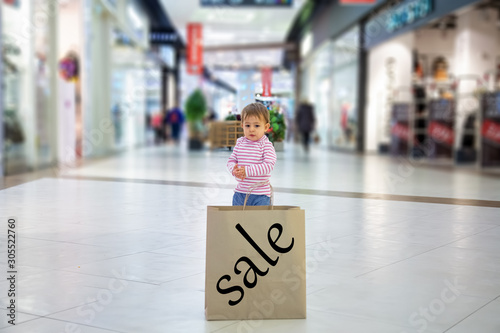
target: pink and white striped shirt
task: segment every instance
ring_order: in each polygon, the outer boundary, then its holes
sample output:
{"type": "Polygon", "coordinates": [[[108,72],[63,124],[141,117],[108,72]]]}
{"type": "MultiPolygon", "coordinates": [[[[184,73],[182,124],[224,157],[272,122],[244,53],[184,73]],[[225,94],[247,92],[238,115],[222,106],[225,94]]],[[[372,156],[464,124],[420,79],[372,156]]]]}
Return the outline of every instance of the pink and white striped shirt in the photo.
{"type": "MultiPolygon", "coordinates": [[[[249,189],[256,184],[268,181],[277,159],[273,145],[265,135],[260,139],[255,142],[245,137],[239,138],[228,161],[227,166],[228,171],[232,174],[233,169],[236,164],[241,167],[245,167],[246,177],[244,180],[234,178],[239,182],[234,191],[246,194],[249,189]]],[[[264,195],[271,196],[271,192],[269,183],[256,187],[251,194],[260,195],[264,195]]]]}

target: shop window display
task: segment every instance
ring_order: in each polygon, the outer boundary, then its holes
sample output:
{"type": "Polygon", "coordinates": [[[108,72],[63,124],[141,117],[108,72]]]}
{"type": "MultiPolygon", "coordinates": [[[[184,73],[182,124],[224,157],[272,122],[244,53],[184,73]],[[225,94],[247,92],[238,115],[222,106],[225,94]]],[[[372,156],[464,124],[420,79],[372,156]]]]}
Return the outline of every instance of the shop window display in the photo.
{"type": "Polygon", "coordinates": [[[443,158],[452,159],[454,155],[455,118],[456,106],[456,80],[449,72],[449,64],[447,58],[442,55],[423,54],[413,50],[413,65],[412,82],[413,100],[412,127],[409,133],[411,138],[409,151],[411,155],[421,157],[423,153],[422,149],[427,149],[425,155],[430,158],[443,158]]]}
{"type": "Polygon", "coordinates": [[[23,70],[20,64],[20,58],[22,55],[22,49],[15,44],[11,43],[10,39],[3,36],[4,45],[2,55],[2,83],[4,87],[4,98],[3,102],[4,116],[3,122],[4,134],[4,147],[0,147],[4,150],[3,168],[6,174],[17,172],[25,169],[27,165],[27,160],[25,150],[25,145],[26,137],[22,117],[20,113],[21,109],[21,92],[23,80],[23,70]]]}
{"type": "Polygon", "coordinates": [[[481,165],[484,167],[500,167],[500,92],[492,92],[482,95],[482,112],[481,135],[481,165]]]}
{"type": "Polygon", "coordinates": [[[357,99],[358,73],[358,58],[359,40],[358,38],[359,30],[357,27],[349,31],[333,42],[333,58],[334,62],[332,76],[332,121],[330,122],[331,130],[331,139],[333,147],[343,148],[351,150],[355,150],[358,130],[357,99]]]}

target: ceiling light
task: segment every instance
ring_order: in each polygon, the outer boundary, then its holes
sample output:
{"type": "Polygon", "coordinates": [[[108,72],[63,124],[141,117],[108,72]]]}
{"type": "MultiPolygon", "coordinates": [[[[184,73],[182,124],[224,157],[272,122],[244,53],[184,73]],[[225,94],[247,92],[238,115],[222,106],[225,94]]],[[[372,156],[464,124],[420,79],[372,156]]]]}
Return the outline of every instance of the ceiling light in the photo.
{"type": "Polygon", "coordinates": [[[128,6],[127,9],[127,11],[135,26],[135,27],[139,29],[142,28],[142,22],[135,10],[132,6],[128,6]]]}

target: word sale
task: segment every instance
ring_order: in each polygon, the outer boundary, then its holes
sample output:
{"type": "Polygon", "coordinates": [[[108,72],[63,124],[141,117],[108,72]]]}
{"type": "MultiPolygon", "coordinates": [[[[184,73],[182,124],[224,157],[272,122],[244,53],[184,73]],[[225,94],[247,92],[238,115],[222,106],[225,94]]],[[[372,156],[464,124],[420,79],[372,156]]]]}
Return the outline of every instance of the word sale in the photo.
{"type": "MultiPolygon", "coordinates": [[[[251,259],[245,256],[241,256],[236,262],[234,266],[234,272],[237,276],[243,272],[237,267],[241,262],[246,263],[249,267],[244,276],[243,282],[245,286],[250,289],[255,287],[257,284],[257,275],[262,276],[268,275],[269,267],[264,271],[260,269],[256,265],[251,259]],[[249,282],[248,277],[251,272],[253,272],[253,280],[249,282]]],[[[283,232],[283,227],[280,223],[275,223],[268,229],[268,241],[273,250],[281,254],[287,253],[294,247],[294,238],[292,237],[290,245],[287,247],[281,247],[277,245],[277,243],[283,232]],[[278,233],[274,240],[271,234],[272,230],[277,230],[278,233]]],[[[221,287],[221,282],[224,281],[231,282],[231,275],[224,275],[217,281],[217,291],[221,294],[229,294],[235,292],[239,292],[240,294],[239,298],[235,300],[229,300],[228,303],[230,306],[234,306],[241,302],[244,296],[244,290],[242,286],[236,285],[230,287],[224,288],[221,287]]],[[[279,256],[273,259],[263,251],[244,229],[239,223],[235,227],[238,231],[245,239],[267,263],[273,267],[278,263],[279,256]]]]}

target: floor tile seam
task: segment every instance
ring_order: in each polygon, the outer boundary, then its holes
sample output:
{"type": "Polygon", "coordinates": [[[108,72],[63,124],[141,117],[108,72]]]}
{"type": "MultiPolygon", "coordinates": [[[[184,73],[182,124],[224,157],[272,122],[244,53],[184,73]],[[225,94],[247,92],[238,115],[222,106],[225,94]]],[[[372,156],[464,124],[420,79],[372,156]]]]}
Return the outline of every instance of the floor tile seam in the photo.
{"type": "Polygon", "coordinates": [[[500,206],[500,201],[477,199],[450,198],[444,197],[434,197],[410,195],[387,194],[383,193],[366,193],[360,192],[338,191],[307,189],[285,188],[281,188],[275,188],[276,192],[282,192],[296,194],[303,194],[330,197],[337,197],[388,201],[403,202],[452,205],[465,206],[490,207],[496,208],[500,206]]]}
{"type": "MultiPolygon", "coordinates": [[[[494,200],[435,197],[406,195],[375,193],[369,193],[310,189],[290,188],[274,187],[275,192],[321,196],[379,200],[392,201],[398,201],[419,203],[440,204],[466,206],[500,208],[500,201],[494,200]]],[[[165,185],[176,186],[213,188],[213,187],[225,189],[234,189],[234,185],[222,185],[214,183],[193,182],[185,181],[157,180],[125,178],[104,177],[92,176],[61,176],[62,179],[87,180],[98,181],[121,182],[144,184],[165,185]]]]}
{"type": "MultiPolygon", "coordinates": [[[[193,277],[199,275],[205,275],[205,270],[204,270],[201,272],[197,273],[181,277],[176,278],[162,282],[159,283],[158,286],[162,286],[167,284],[173,282],[184,279],[193,277]]],[[[205,288],[205,284],[202,284],[203,288],[205,288]]]]}
{"type": "Polygon", "coordinates": [[[159,286],[159,284],[155,283],[148,282],[136,280],[114,277],[103,275],[92,274],[88,273],[80,272],[69,270],[65,267],[66,268],[54,269],[54,271],[77,274],[95,277],[104,278],[108,279],[113,278],[119,280],[130,282],[137,283],[154,286],[159,286]]]}
{"type": "Polygon", "coordinates": [[[152,251],[145,251],[148,253],[164,255],[173,256],[171,257],[185,258],[190,259],[205,260],[205,258],[201,258],[197,257],[184,255],[170,254],[160,253],[152,251]]]}
{"type": "Polygon", "coordinates": [[[471,235],[468,235],[459,239],[453,241],[442,245],[437,247],[423,252],[404,259],[395,262],[382,267],[376,269],[370,272],[364,273],[354,277],[356,278],[387,267],[390,266],[394,265],[406,260],[414,258],[427,253],[431,252],[440,248],[449,247],[449,245],[455,243],[459,241],[486,231],[489,230],[496,228],[497,227],[492,227],[492,228],[475,233],[471,235]]]}
{"type": "MultiPolygon", "coordinates": [[[[76,242],[79,240],[65,241],[60,241],[43,239],[39,238],[27,237],[23,236],[23,238],[28,238],[34,240],[45,241],[49,241],[55,243],[60,243],[78,245],[86,246],[95,247],[99,248],[103,250],[109,250],[113,249],[113,247],[98,245],[80,243],[76,242]]],[[[53,244],[47,245],[46,243],[46,245],[42,245],[34,247],[31,247],[30,249],[38,247],[51,246],[55,245],[57,244],[53,244]]]]}
{"type": "MultiPolygon", "coordinates": [[[[391,266],[395,265],[404,261],[414,258],[433,251],[440,248],[444,247],[450,244],[455,242],[456,241],[449,243],[436,247],[420,253],[414,255],[391,263],[373,270],[356,276],[353,278],[358,278],[363,276],[388,267],[391,266]]],[[[466,238],[468,237],[463,237],[466,238]]]]}
{"type": "MultiPolygon", "coordinates": [[[[166,248],[170,248],[168,247],[159,247],[161,248],[149,249],[141,250],[141,251],[129,254],[123,255],[121,255],[117,257],[109,258],[110,259],[114,259],[131,255],[142,254],[152,254],[159,255],[167,257],[167,256],[176,257],[186,257],[173,254],[169,254],[154,252],[152,251],[155,251],[166,248]]],[[[182,245],[184,244],[177,244],[172,246],[170,247],[173,247],[182,245]]],[[[107,260],[109,259],[104,259],[107,260]]]]}
{"type": "Polygon", "coordinates": [[[500,295],[491,300],[491,298],[489,297],[478,295],[471,294],[466,292],[467,290],[463,291],[460,291],[460,295],[458,296],[462,296],[474,299],[482,300],[486,301],[490,301],[495,302],[498,298],[500,295]]]}
{"type": "MultiPolygon", "coordinates": [[[[16,325],[14,326],[18,326],[32,321],[44,318],[46,317],[44,316],[37,315],[22,311],[17,311],[16,309],[16,314],[23,314],[33,316],[37,318],[32,318],[22,322],[14,324],[16,325]]],[[[3,329],[12,327],[12,325],[8,326],[0,326],[0,330],[4,330],[3,329]]],[[[17,321],[17,318],[16,319],[17,321]]]]}
{"type": "MultiPolygon", "coordinates": [[[[394,239],[380,238],[372,236],[358,236],[358,237],[366,239],[375,239],[390,242],[399,242],[412,245],[421,245],[423,246],[434,245],[430,243],[414,242],[410,242],[408,241],[402,242],[394,239]]],[[[498,227],[494,227],[492,228],[486,229],[481,231],[477,233],[469,234],[465,235],[465,234],[456,235],[457,239],[455,239],[443,246],[462,240],[465,238],[477,235],[481,233],[489,231],[489,230],[497,228],[498,227]]],[[[422,229],[423,232],[427,229],[422,229]]]]}
{"type": "Polygon", "coordinates": [[[111,332],[122,333],[126,333],[128,332],[113,330],[115,329],[110,329],[102,327],[86,324],[65,320],[60,319],[52,317],[51,316],[68,311],[75,309],[77,309],[83,306],[84,306],[98,302],[97,298],[96,300],[92,302],[88,302],[84,304],[58,311],[55,312],[45,316],[43,316],[43,318],[57,321],[61,322],[74,324],[78,326],[84,326],[98,329],[102,330],[106,330],[111,332]]]}
{"type": "MultiPolygon", "coordinates": [[[[141,230],[146,228],[140,228],[138,229],[128,230],[116,231],[106,232],[102,234],[97,235],[97,236],[90,237],[84,236],[86,237],[74,239],[70,241],[62,241],[45,239],[33,237],[26,236],[22,236],[23,238],[27,238],[37,240],[41,240],[57,242],[70,242],[79,241],[87,239],[96,238],[94,237],[108,236],[111,234],[119,234],[136,231],[141,230]]],[[[71,224],[63,223],[59,223],[62,225],[67,226],[71,224]]],[[[92,228],[95,226],[89,226],[92,228]]],[[[27,228],[29,229],[33,229],[34,227],[32,228],[27,228]]],[[[66,231],[62,232],[66,234],[66,231]]],[[[19,232],[22,233],[22,230],[19,232]]]]}
{"type": "Polygon", "coordinates": [[[334,311],[323,310],[317,309],[308,309],[308,311],[313,311],[328,314],[333,314],[354,319],[359,319],[374,323],[378,323],[385,324],[398,327],[399,328],[404,329],[413,328],[410,326],[402,326],[399,324],[393,322],[389,322],[384,320],[380,320],[376,319],[378,318],[359,315],[354,315],[349,313],[334,311]]]}
{"type": "Polygon", "coordinates": [[[481,306],[474,311],[463,318],[454,324],[444,331],[442,332],[444,333],[448,332],[450,330],[454,327],[458,325],[464,321],[468,318],[472,316],[487,306],[495,301],[499,296],[497,296],[497,297],[488,301],[487,302],[487,303],[481,306]]]}
{"type": "Polygon", "coordinates": [[[209,331],[209,333],[214,333],[219,332],[225,329],[230,327],[231,326],[236,325],[243,321],[244,320],[235,320],[231,321],[231,320],[227,322],[231,322],[232,323],[228,323],[228,325],[218,328],[214,330],[209,331]]]}
{"type": "MultiPolygon", "coordinates": [[[[92,263],[97,263],[109,260],[112,260],[129,256],[144,253],[148,252],[146,251],[139,251],[137,252],[129,253],[102,259],[103,260],[99,260],[90,262],[83,263],[78,266],[80,266],[92,263]]],[[[62,270],[68,267],[72,267],[70,266],[64,266],[66,267],[56,268],[53,270],[62,270]]],[[[111,248],[106,248],[109,249],[113,249],[111,248]]],[[[77,244],[80,245],[82,244],[77,244]]]]}
{"type": "Polygon", "coordinates": [[[128,178],[111,177],[95,176],[80,176],[82,175],[75,176],[71,176],[48,177],[46,178],[61,179],[81,180],[96,181],[112,182],[129,183],[140,184],[161,185],[165,185],[185,187],[193,187],[197,188],[201,187],[206,188],[211,188],[234,189],[235,185],[231,184],[222,184],[202,182],[167,180],[146,179],[128,178]]]}
{"type": "Polygon", "coordinates": [[[305,243],[306,248],[316,245],[320,244],[334,240],[351,236],[355,236],[356,234],[357,233],[347,234],[349,235],[344,235],[327,239],[322,240],[314,243],[307,243],[307,230],[306,233],[306,245],[305,243]]]}

